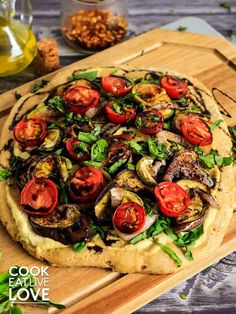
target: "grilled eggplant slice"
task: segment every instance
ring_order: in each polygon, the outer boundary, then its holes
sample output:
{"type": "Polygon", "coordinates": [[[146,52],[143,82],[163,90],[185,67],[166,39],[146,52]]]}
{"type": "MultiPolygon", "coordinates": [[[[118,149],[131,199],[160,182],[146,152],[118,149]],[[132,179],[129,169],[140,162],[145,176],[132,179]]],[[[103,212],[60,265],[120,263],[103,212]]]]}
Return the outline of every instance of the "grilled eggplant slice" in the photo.
{"type": "Polygon", "coordinates": [[[29,220],[34,231],[41,236],[50,238],[54,240],[62,243],[68,245],[81,241],[88,241],[93,237],[93,233],[89,225],[89,222],[86,217],[81,214],[79,206],[75,204],[65,204],[59,206],[53,214],[47,215],[42,217],[36,216],[30,216],[29,220]]]}
{"type": "Polygon", "coordinates": [[[43,143],[40,145],[39,150],[47,151],[51,151],[59,145],[62,139],[62,133],[59,128],[55,128],[47,130],[47,133],[43,143]]]}
{"type": "Polygon", "coordinates": [[[100,199],[95,206],[95,214],[98,219],[108,221],[106,220],[111,220],[111,217],[117,207],[121,204],[127,202],[134,202],[138,204],[143,205],[142,199],[136,194],[130,191],[127,191],[119,187],[113,187],[106,193],[100,199]]]}
{"type": "Polygon", "coordinates": [[[142,105],[147,108],[149,108],[161,103],[172,103],[171,100],[164,89],[155,84],[145,83],[139,83],[134,86],[132,90],[135,95],[135,99],[142,105]]]}

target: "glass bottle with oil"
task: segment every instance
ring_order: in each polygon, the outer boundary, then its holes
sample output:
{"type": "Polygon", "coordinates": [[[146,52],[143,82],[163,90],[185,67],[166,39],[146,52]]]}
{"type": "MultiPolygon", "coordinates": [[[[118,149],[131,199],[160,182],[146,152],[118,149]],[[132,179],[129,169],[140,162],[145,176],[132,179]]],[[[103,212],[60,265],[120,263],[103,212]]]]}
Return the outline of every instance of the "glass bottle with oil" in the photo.
{"type": "Polygon", "coordinates": [[[34,35],[31,29],[32,17],[32,8],[30,0],[0,0],[0,77],[12,75],[22,71],[25,68],[31,63],[35,55],[36,49],[36,40],[34,35]],[[15,11],[16,1],[20,6],[20,10],[19,19],[15,19],[15,11]]]}

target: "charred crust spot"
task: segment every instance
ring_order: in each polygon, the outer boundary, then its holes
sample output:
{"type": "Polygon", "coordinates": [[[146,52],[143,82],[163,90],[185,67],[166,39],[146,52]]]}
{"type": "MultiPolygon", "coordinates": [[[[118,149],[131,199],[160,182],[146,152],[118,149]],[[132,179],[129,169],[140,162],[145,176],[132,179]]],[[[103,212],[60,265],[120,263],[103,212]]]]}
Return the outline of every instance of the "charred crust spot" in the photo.
{"type": "Polygon", "coordinates": [[[96,245],[92,247],[87,247],[89,251],[91,251],[95,253],[96,254],[101,254],[103,252],[103,248],[100,247],[96,245]]]}
{"type": "Polygon", "coordinates": [[[142,265],[141,268],[141,270],[143,270],[147,269],[147,266],[146,265],[142,265]]]}

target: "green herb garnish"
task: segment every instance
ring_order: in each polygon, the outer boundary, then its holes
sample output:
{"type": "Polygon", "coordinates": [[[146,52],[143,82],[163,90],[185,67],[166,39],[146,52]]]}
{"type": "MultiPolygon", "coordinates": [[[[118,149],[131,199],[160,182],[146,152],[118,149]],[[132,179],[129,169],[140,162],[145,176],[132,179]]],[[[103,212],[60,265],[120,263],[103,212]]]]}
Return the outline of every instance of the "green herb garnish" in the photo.
{"type": "Polygon", "coordinates": [[[102,160],[106,157],[106,151],[108,146],[108,142],[104,139],[99,139],[99,140],[95,142],[92,146],[91,151],[91,159],[94,161],[100,162],[102,160]]]}
{"type": "Polygon", "coordinates": [[[184,294],[180,293],[179,296],[181,299],[186,300],[187,296],[184,294]]]}
{"type": "Polygon", "coordinates": [[[96,168],[101,168],[102,164],[103,163],[99,162],[88,160],[90,161],[84,161],[83,164],[87,166],[92,166],[96,168]]]}
{"type": "Polygon", "coordinates": [[[15,90],[14,95],[16,100],[18,100],[23,96],[21,94],[16,91],[15,90]]]}
{"type": "Polygon", "coordinates": [[[0,181],[3,181],[7,179],[9,175],[10,172],[8,168],[0,168],[0,181]]]}
{"type": "Polygon", "coordinates": [[[123,164],[127,162],[127,159],[120,159],[113,164],[113,165],[108,168],[108,170],[109,174],[113,174],[118,171],[118,170],[123,164]]]}
{"type": "Polygon", "coordinates": [[[73,248],[78,252],[81,252],[86,246],[86,242],[84,241],[80,241],[82,242],[78,242],[73,244],[73,248]]]}
{"type": "Polygon", "coordinates": [[[95,142],[97,140],[96,136],[95,136],[90,133],[83,132],[79,132],[78,137],[79,140],[83,142],[88,143],[90,144],[95,142]]]}
{"type": "Polygon", "coordinates": [[[49,108],[56,110],[57,110],[62,113],[66,113],[66,108],[65,110],[62,100],[63,99],[59,96],[55,96],[55,97],[49,100],[48,103],[49,108]]]}
{"type": "Polygon", "coordinates": [[[179,26],[177,29],[178,31],[183,32],[187,31],[187,27],[183,26],[179,26]]]}
{"type": "Polygon", "coordinates": [[[136,168],[134,164],[128,162],[126,165],[126,168],[129,170],[135,170],[135,168],[136,168]]]}
{"type": "Polygon", "coordinates": [[[167,246],[159,242],[157,242],[157,246],[158,244],[160,248],[165,252],[177,263],[177,267],[180,267],[182,265],[182,261],[177,255],[174,251],[167,246]]]}
{"type": "Polygon", "coordinates": [[[90,71],[86,72],[76,74],[73,74],[70,78],[69,76],[68,81],[78,80],[81,79],[85,79],[90,81],[94,81],[97,77],[97,71],[90,71]]]}
{"type": "Polygon", "coordinates": [[[197,154],[200,160],[202,160],[208,168],[212,168],[215,165],[217,165],[221,167],[226,166],[228,166],[234,162],[234,160],[233,156],[231,156],[223,157],[219,156],[218,151],[212,148],[209,154],[204,154],[202,149],[199,147],[195,147],[194,150],[197,154]]]}
{"type": "Polygon", "coordinates": [[[213,125],[210,126],[211,130],[212,131],[217,128],[220,124],[224,122],[225,121],[221,119],[219,120],[218,120],[211,124],[213,125]]]}
{"type": "Polygon", "coordinates": [[[35,83],[31,90],[32,93],[38,92],[37,91],[45,86],[49,83],[49,80],[47,80],[43,79],[41,82],[35,83]]]}
{"type": "Polygon", "coordinates": [[[169,150],[168,152],[166,145],[162,143],[158,143],[157,141],[154,141],[150,136],[147,141],[150,154],[158,159],[162,160],[167,158],[169,154],[169,150]]]}

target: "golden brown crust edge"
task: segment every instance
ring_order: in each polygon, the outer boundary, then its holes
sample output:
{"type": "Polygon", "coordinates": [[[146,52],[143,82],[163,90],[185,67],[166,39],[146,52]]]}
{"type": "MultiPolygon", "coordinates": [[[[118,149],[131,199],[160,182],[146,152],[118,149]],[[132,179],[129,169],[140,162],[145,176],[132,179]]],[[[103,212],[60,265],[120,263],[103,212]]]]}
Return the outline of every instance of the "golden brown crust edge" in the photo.
{"type": "MultiPolygon", "coordinates": [[[[94,266],[98,267],[111,268],[116,271],[123,272],[136,273],[136,272],[161,274],[174,272],[178,270],[176,264],[165,252],[161,251],[155,243],[147,249],[140,248],[139,245],[131,246],[127,246],[121,249],[117,249],[109,247],[104,248],[102,253],[97,253],[93,250],[84,249],[82,252],[78,253],[69,247],[57,249],[40,249],[33,246],[22,238],[7,203],[6,196],[6,182],[0,182],[0,189],[1,213],[1,220],[4,225],[11,236],[13,240],[21,242],[23,246],[30,254],[39,259],[43,259],[54,265],[65,266],[94,266]]],[[[233,208],[235,202],[233,190],[234,188],[234,182],[232,166],[223,168],[219,190],[216,196],[218,204],[220,205],[213,223],[207,230],[207,236],[200,246],[191,249],[195,260],[199,259],[203,259],[220,246],[232,216],[233,208]]],[[[214,147],[218,149],[219,153],[223,155],[228,155],[231,148],[231,142],[228,136],[226,136],[227,130],[225,122],[222,127],[214,130],[214,147]]],[[[205,100],[214,120],[222,118],[215,102],[209,95],[209,91],[197,80],[191,77],[172,71],[167,72],[179,75],[187,78],[196,86],[203,90],[202,95],[205,100]]],[[[9,116],[4,126],[0,142],[1,149],[6,144],[11,134],[8,130],[15,113],[21,105],[22,101],[30,95],[25,95],[24,99],[20,99],[14,107],[9,116]]],[[[71,73],[68,70],[54,77],[45,90],[45,92],[54,86],[64,82],[71,73]]],[[[183,262],[182,268],[192,263],[185,259],[181,250],[172,243],[168,241],[168,246],[173,249],[183,262]]],[[[0,158],[0,163],[4,165],[6,164],[7,157],[5,153],[1,153],[0,158]]],[[[119,68],[129,70],[128,67],[123,66],[119,68]]],[[[140,68],[135,70],[134,74],[139,72],[140,68]]],[[[162,69],[149,69],[148,70],[155,70],[162,71],[162,69]]],[[[15,199],[19,206],[19,199],[15,199]]],[[[40,98],[41,96],[34,96],[40,98]]]]}

